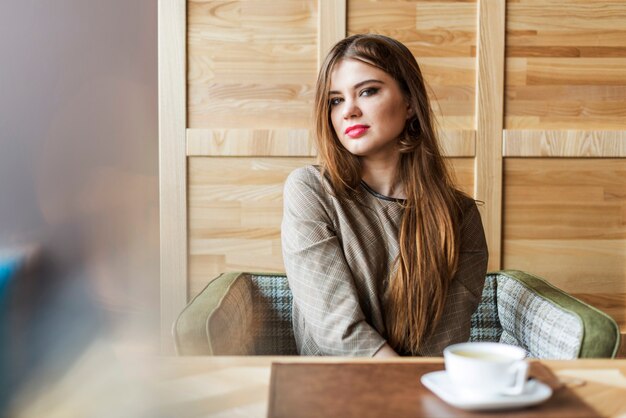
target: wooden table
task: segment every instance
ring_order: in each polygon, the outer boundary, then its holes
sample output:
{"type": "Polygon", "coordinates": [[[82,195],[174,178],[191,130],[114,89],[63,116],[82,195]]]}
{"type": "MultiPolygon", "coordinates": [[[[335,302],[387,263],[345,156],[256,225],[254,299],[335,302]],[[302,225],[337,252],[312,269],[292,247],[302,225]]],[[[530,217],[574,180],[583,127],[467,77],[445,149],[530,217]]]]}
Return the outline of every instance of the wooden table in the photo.
{"type": "MultiPolygon", "coordinates": [[[[20,418],[48,417],[53,418],[107,416],[118,416],[138,418],[265,417],[267,413],[271,363],[278,362],[360,363],[365,362],[442,362],[443,358],[403,358],[399,360],[381,360],[344,358],[284,357],[165,357],[147,354],[140,350],[136,352],[125,347],[121,349],[107,343],[97,342],[76,359],[60,378],[51,379],[43,374],[15,395],[5,416],[20,418]]],[[[550,368],[588,404],[604,416],[626,417],[626,360],[578,360],[574,361],[542,361],[550,368]]]]}
{"type": "MultiPolygon", "coordinates": [[[[156,362],[154,372],[159,381],[160,403],[159,409],[165,416],[188,417],[265,417],[267,413],[271,362],[275,361],[286,362],[372,362],[372,359],[321,358],[304,357],[168,357],[156,362]]],[[[626,360],[578,360],[574,361],[541,361],[555,372],[560,379],[571,388],[587,403],[603,415],[614,417],[626,417],[626,360]]],[[[443,358],[402,358],[402,362],[443,362],[443,358]]],[[[387,360],[391,363],[399,360],[387,360]]],[[[382,363],[386,360],[375,360],[382,363]]]]}

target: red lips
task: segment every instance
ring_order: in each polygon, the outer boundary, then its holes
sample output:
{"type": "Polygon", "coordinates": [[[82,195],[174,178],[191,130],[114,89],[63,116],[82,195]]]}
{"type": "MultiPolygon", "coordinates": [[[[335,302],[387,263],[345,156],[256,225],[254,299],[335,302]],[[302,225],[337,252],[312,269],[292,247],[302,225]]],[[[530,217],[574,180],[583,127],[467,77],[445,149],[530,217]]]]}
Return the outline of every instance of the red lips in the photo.
{"type": "Polygon", "coordinates": [[[355,125],[348,127],[343,133],[352,138],[357,138],[365,134],[369,128],[369,126],[367,125],[355,125]]]}

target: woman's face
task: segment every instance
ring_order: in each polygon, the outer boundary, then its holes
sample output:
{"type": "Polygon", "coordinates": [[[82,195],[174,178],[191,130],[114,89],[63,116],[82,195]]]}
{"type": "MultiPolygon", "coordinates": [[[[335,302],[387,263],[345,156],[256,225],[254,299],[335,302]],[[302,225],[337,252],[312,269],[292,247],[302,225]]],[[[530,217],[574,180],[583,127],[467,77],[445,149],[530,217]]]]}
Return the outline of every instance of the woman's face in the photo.
{"type": "Polygon", "coordinates": [[[337,136],[345,148],[354,155],[371,160],[389,159],[395,161],[398,153],[396,140],[403,131],[406,121],[412,114],[410,107],[395,79],[382,70],[354,59],[342,59],[331,72],[331,83],[329,96],[331,121],[337,136]]]}

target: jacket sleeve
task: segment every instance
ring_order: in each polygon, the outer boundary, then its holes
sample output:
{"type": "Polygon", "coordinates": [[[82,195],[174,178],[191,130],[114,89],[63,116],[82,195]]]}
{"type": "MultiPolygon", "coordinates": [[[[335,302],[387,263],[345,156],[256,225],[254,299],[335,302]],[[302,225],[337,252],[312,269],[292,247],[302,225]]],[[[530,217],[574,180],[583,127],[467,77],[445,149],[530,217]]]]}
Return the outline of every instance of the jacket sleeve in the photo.
{"type": "Polygon", "coordinates": [[[456,343],[465,342],[469,339],[471,324],[471,318],[481,299],[487,269],[488,253],[481,217],[473,199],[464,212],[460,235],[461,242],[459,259],[457,271],[450,285],[443,314],[439,322],[431,335],[420,349],[420,355],[429,356],[441,356],[445,347],[456,343]]]}
{"type": "MultiPolygon", "coordinates": [[[[354,281],[330,215],[329,197],[323,195],[324,191],[320,180],[309,170],[301,169],[293,172],[286,181],[284,192],[284,209],[281,233],[284,262],[290,287],[294,298],[294,311],[297,310],[301,324],[293,324],[306,329],[296,330],[296,338],[304,333],[307,339],[312,339],[315,346],[315,350],[324,355],[349,356],[373,356],[386,342],[377,331],[367,322],[360,306],[354,281]]],[[[299,346],[304,343],[299,340],[299,346]]]]}

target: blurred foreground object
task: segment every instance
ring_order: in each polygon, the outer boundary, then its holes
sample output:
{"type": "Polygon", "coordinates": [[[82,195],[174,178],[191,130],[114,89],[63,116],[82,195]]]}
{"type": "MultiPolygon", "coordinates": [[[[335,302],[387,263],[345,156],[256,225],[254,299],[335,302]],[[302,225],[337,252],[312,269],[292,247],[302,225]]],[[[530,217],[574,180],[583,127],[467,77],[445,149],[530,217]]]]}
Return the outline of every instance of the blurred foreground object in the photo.
{"type": "Polygon", "coordinates": [[[0,250],[0,368],[0,416],[14,416],[15,412],[8,414],[17,395],[26,392],[32,397],[46,390],[64,374],[102,327],[97,305],[93,303],[88,287],[88,281],[81,279],[83,275],[80,271],[69,271],[55,268],[55,263],[37,246],[0,250]]]}
{"type": "Polygon", "coordinates": [[[24,317],[27,316],[22,301],[25,287],[32,284],[32,272],[36,264],[37,255],[39,251],[34,247],[0,249],[0,391],[0,411],[4,411],[6,406],[10,399],[11,394],[18,384],[19,378],[16,373],[20,363],[21,345],[17,334],[24,317]]]}

